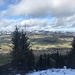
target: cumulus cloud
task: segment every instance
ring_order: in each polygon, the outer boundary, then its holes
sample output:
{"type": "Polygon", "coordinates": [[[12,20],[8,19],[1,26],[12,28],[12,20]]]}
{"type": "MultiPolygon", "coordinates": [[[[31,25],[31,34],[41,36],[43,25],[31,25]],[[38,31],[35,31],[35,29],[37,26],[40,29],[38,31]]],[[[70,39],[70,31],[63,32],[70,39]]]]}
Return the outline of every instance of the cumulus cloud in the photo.
{"type": "Polygon", "coordinates": [[[43,20],[35,19],[30,19],[26,20],[23,20],[20,24],[21,26],[25,26],[29,27],[30,26],[46,26],[48,24],[49,20],[50,19],[41,19],[43,20]]]}
{"type": "Polygon", "coordinates": [[[19,19],[16,20],[12,19],[9,20],[5,19],[1,19],[0,22],[0,30],[13,30],[16,25],[21,28],[27,27],[25,28],[28,28],[26,29],[30,31],[37,30],[50,30],[48,31],[55,30],[60,30],[60,31],[65,29],[65,30],[69,28],[70,29],[72,30],[72,28],[75,28],[75,21],[71,21],[71,18],[69,17],[67,18],[65,18],[61,19],[63,18],[59,18],[45,19],[27,19],[29,20],[19,19]],[[70,21],[69,22],[69,20],[70,20],[70,21]]]}
{"type": "Polygon", "coordinates": [[[21,0],[21,1],[14,5],[13,4],[9,5],[7,10],[2,11],[0,14],[3,15],[9,15],[12,16],[10,15],[15,16],[22,15],[22,14],[26,16],[41,17],[52,15],[58,17],[63,17],[70,16],[75,14],[75,0],[21,0]]]}
{"type": "Polygon", "coordinates": [[[8,20],[10,19],[0,19],[0,30],[7,30],[5,31],[10,30],[12,31],[16,25],[19,25],[22,20],[23,19],[13,20],[15,19],[8,20]]]}
{"type": "Polygon", "coordinates": [[[13,30],[16,25],[21,28],[24,28],[26,25],[26,27],[29,31],[38,30],[43,30],[47,29],[50,30],[48,29],[52,30],[49,28],[53,28],[51,26],[53,25],[49,25],[49,21],[50,22],[54,21],[54,19],[48,20],[50,19],[33,19],[25,20],[21,19],[15,20],[13,19],[9,20],[5,19],[1,19],[0,22],[0,30],[13,30]]]}
{"type": "Polygon", "coordinates": [[[7,17],[12,16],[19,16],[24,15],[24,17],[29,17],[32,19],[23,20],[25,19],[16,19],[18,20],[10,19],[11,20],[4,19],[0,19],[0,24],[0,29],[8,30],[9,29],[13,30],[13,26],[18,25],[21,27],[22,27],[26,26],[28,29],[29,30],[41,30],[39,29],[44,30],[60,30],[64,29],[63,30],[69,29],[73,30],[70,28],[75,28],[75,0],[0,0],[0,6],[2,6],[5,2],[9,5],[7,5],[7,9],[5,10],[0,11],[0,18],[3,16],[3,17],[6,16],[4,17],[9,16],[7,17]],[[40,16],[41,18],[41,19],[39,18],[40,16]],[[51,16],[53,17],[50,17],[51,16]]]}

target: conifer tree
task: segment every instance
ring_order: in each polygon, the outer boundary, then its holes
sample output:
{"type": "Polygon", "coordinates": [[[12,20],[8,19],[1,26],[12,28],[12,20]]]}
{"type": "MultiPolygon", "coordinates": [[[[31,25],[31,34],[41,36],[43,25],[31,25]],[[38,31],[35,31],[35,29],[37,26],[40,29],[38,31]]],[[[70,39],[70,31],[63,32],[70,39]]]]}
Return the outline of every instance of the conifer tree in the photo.
{"type": "Polygon", "coordinates": [[[46,61],[47,63],[47,69],[51,68],[51,64],[50,55],[48,53],[46,61]]]}
{"type": "Polygon", "coordinates": [[[59,54],[57,50],[56,57],[56,63],[55,64],[56,68],[59,68],[59,54]]]}
{"type": "Polygon", "coordinates": [[[43,57],[43,70],[47,69],[47,63],[46,60],[47,62],[46,58],[46,54],[44,54],[43,57]]]}
{"type": "Polygon", "coordinates": [[[12,50],[11,55],[12,60],[11,61],[12,65],[14,68],[18,68],[20,63],[17,62],[19,62],[19,58],[20,54],[19,56],[20,46],[20,38],[21,34],[18,29],[17,26],[15,30],[12,34],[12,44],[14,45],[12,50]]]}
{"type": "Polygon", "coordinates": [[[14,46],[13,47],[12,54],[11,52],[12,58],[12,63],[14,67],[15,68],[19,70],[25,70],[27,72],[34,69],[34,57],[31,49],[30,48],[30,44],[28,40],[28,38],[26,34],[23,30],[21,31],[20,32],[16,26],[16,29],[13,33],[12,38],[12,42],[14,46]]]}
{"type": "Polygon", "coordinates": [[[39,70],[43,70],[43,55],[40,55],[39,58],[37,65],[38,64],[37,66],[39,70]]]}
{"type": "Polygon", "coordinates": [[[70,68],[75,68],[75,36],[72,42],[72,48],[68,55],[68,63],[70,68]],[[70,60],[69,61],[69,59],[70,59],[70,60]]]}
{"type": "Polygon", "coordinates": [[[59,57],[59,68],[63,68],[65,66],[64,57],[64,56],[60,54],[59,57]]]}

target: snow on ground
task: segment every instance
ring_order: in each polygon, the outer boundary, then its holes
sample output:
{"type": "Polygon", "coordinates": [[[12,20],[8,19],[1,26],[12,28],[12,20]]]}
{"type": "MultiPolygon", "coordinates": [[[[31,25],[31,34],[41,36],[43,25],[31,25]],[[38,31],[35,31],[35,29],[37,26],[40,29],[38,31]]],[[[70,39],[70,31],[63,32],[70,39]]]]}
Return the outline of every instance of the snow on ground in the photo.
{"type": "Polygon", "coordinates": [[[27,75],[75,75],[75,69],[47,69],[49,70],[45,70],[34,72],[26,74],[27,75]]]}

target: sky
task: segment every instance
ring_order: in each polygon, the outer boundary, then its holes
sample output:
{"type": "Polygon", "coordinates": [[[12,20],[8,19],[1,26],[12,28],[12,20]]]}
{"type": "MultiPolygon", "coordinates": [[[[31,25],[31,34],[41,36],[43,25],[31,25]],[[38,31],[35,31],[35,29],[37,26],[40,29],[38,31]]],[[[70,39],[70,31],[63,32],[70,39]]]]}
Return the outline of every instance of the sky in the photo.
{"type": "Polygon", "coordinates": [[[73,31],[74,33],[75,29],[75,0],[0,0],[0,31],[2,30],[6,31],[10,30],[9,31],[15,30],[14,29],[16,25],[21,28],[25,28],[26,26],[27,30],[31,31],[38,30],[53,31],[73,31]]]}

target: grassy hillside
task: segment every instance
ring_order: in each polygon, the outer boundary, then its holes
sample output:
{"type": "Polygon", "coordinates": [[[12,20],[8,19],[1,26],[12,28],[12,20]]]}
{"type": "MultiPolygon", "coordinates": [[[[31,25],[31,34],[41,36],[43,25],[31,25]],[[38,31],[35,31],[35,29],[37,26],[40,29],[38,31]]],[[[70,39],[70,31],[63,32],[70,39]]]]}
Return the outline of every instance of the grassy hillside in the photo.
{"type": "MultiPolygon", "coordinates": [[[[35,52],[33,53],[37,55],[37,52],[39,54],[37,50],[51,50],[48,48],[71,48],[71,43],[73,39],[74,38],[69,37],[65,37],[65,38],[62,37],[60,38],[56,36],[48,35],[31,35],[27,36],[29,37],[32,49],[37,51],[33,51],[35,52]]],[[[9,62],[10,62],[10,54],[9,54],[12,49],[11,38],[12,38],[11,35],[0,35],[0,65],[3,65],[9,62]]],[[[66,52],[64,49],[63,53],[65,51],[66,52]]]]}
{"type": "Polygon", "coordinates": [[[34,50],[38,49],[38,50],[42,49],[53,48],[71,48],[71,43],[73,39],[74,38],[61,38],[49,35],[33,35],[35,36],[30,36],[31,44],[33,46],[32,49],[34,50]]]}
{"type": "MultiPolygon", "coordinates": [[[[42,49],[53,48],[71,48],[71,43],[73,39],[74,38],[69,37],[71,38],[67,37],[63,38],[62,36],[60,39],[60,37],[49,35],[30,35],[29,37],[31,44],[32,49],[35,50],[42,50],[40,49],[44,50],[42,49]]],[[[1,35],[0,38],[0,44],[2,49],[6,51],[10,51],[12,46],[11,41],[11,35],[1,35]]]]}

